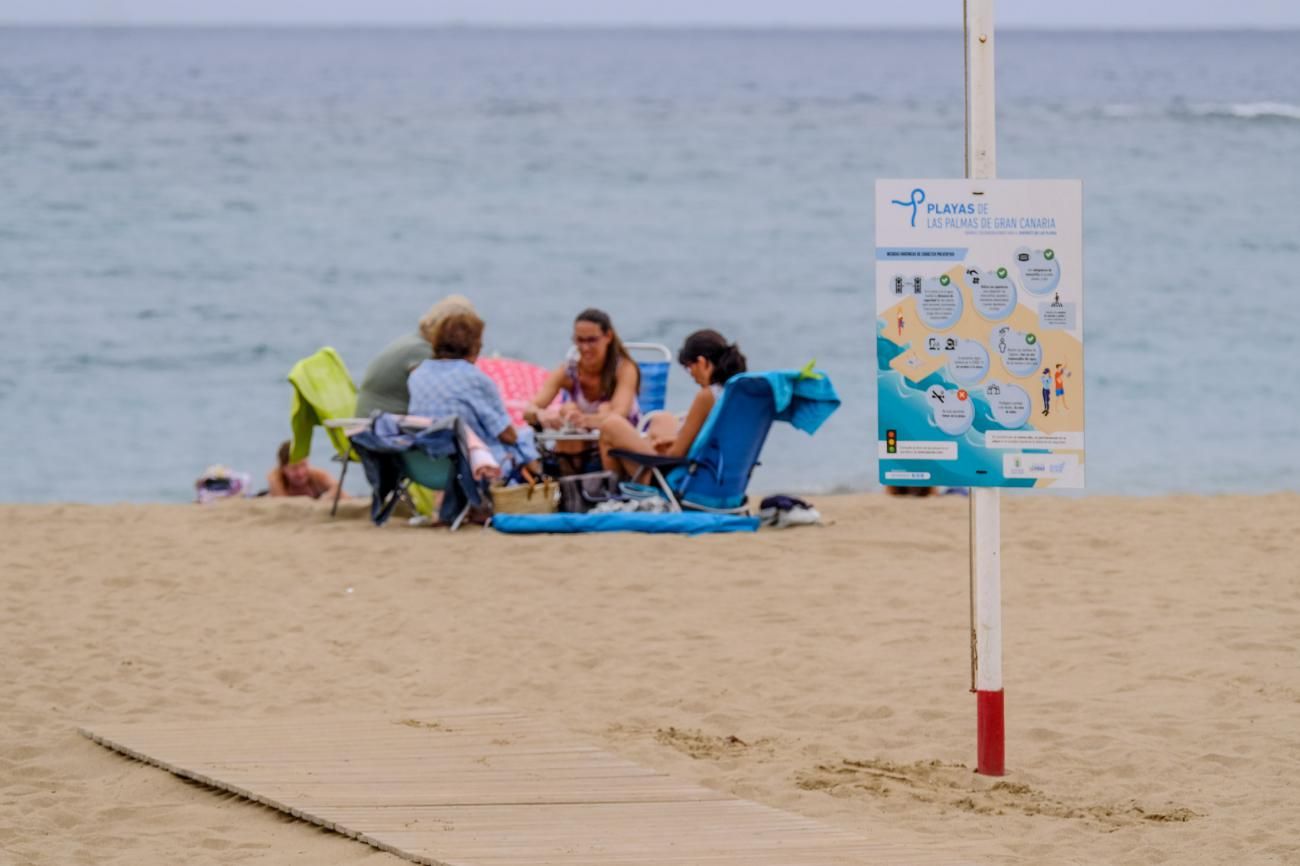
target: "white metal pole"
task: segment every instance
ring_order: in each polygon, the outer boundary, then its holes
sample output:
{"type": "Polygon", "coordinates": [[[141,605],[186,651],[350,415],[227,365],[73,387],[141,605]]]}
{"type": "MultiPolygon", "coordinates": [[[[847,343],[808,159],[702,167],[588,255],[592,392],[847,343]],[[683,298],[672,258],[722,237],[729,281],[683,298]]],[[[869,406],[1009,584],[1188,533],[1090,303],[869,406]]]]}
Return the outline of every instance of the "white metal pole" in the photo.
{"type": "MultiPolygon", "coordinates": [[[[973,688],[977,696],[977,772],[999,777],[1005,773],[1005,735],[1002,673],[1000,557],[1000,489],[973,486],[970,498],[970,530],[972,613],[971,636],[973,688]]],[[[971,179],[990,179],[996,177],[994,45],[994,0],[964,0],[964,27],[966,83],[966,176],[971,179]]]]}

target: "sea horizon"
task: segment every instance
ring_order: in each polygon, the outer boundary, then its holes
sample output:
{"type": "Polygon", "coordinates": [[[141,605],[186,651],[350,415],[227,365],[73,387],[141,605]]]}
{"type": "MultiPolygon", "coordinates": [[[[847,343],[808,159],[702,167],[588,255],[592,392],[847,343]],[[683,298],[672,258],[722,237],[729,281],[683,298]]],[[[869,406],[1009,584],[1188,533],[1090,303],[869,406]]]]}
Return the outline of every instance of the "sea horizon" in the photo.
{"type": "MultiPolygon", "coordinates": [[[[105,21],[51,22],[0,18],[0,29],[91,30],[119,29],[128,30],[276,30],[329,31],[334,30],[492,31],[536,33],[665,32],[775,33],[847,34],[908,33],[962,33],[961,25],[868,26],[859,24],[741,23],[630,22],[626,23],[576,22],[553,23],[508,21],[493,22],[448,20],[444,21],[298,21],[266,22],[239,20],[205,22],[155,21],[105,21]]],[[[1237,34],[1286,36],[1300,33],[1300,27],[1228,27],[1191,25],[1183,27],[1071,27],[1011,26],[999,25],[997,34],[1120,35],[1190,35],[1237,34]]]]}

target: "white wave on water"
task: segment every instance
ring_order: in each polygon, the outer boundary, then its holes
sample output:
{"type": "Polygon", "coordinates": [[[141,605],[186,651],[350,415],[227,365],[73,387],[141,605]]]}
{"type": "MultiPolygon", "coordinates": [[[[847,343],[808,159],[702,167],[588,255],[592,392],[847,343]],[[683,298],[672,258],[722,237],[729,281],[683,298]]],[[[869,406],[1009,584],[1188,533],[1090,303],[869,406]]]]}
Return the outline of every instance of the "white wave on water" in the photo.
{"type": "Polygon", "coordinates": [[[1235,103],[1225,105],[1207,104],[1190,106],[1192,113],[1208,117],[1229,117],[1247,119],[1275,119],[1300,120],[1300,105],[1291,103],[1267,101],[1235,103]]]}
{"type": "Polygon", "coordinates": [[[1108,104],[1101,107],[1100,113],[1103,117],[1115,119],[1150,118],[1162,117],[1179,119],[1197,118],[1300,121],[1300,105],[1286,102],[1270,101],[1228,103],[1178,103],[1162,106],[1125,103],[1108,104]]]}

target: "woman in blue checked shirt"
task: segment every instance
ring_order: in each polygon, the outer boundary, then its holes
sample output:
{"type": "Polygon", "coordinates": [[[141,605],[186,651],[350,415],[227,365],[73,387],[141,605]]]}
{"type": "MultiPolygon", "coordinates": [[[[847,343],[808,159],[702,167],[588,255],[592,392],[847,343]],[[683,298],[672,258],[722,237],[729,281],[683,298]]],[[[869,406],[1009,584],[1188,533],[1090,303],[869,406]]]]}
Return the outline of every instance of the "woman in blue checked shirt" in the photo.
{"type": "Polygon", "coordinates": [[[435,336],[432,359],[424,361],[411,372],[408,381],[410,414],[434,418],[457,416],[486,443],[501,466],[503,477],[517,476],[522,467],[536,475],[541,472],[532,429],[515,429],[496,384],[474,363],[482,347],[483,322],[475,313],[457,312],[444,319],[435,336]]]}

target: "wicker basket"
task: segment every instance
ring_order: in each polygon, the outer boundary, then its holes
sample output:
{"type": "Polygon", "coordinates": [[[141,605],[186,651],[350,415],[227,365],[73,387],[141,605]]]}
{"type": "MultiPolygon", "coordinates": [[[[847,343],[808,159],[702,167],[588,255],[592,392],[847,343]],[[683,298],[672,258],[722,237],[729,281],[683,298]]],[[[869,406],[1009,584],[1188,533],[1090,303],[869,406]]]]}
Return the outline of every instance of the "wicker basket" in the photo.
{"type": "Polygon", "coordinates": [[[523,484],[507,487],[492,487],[492,496],[495,513],[548,513],[556,511],[559,498],[559,486],[555,481],[548,479],[530,484],[523,484]]]}

